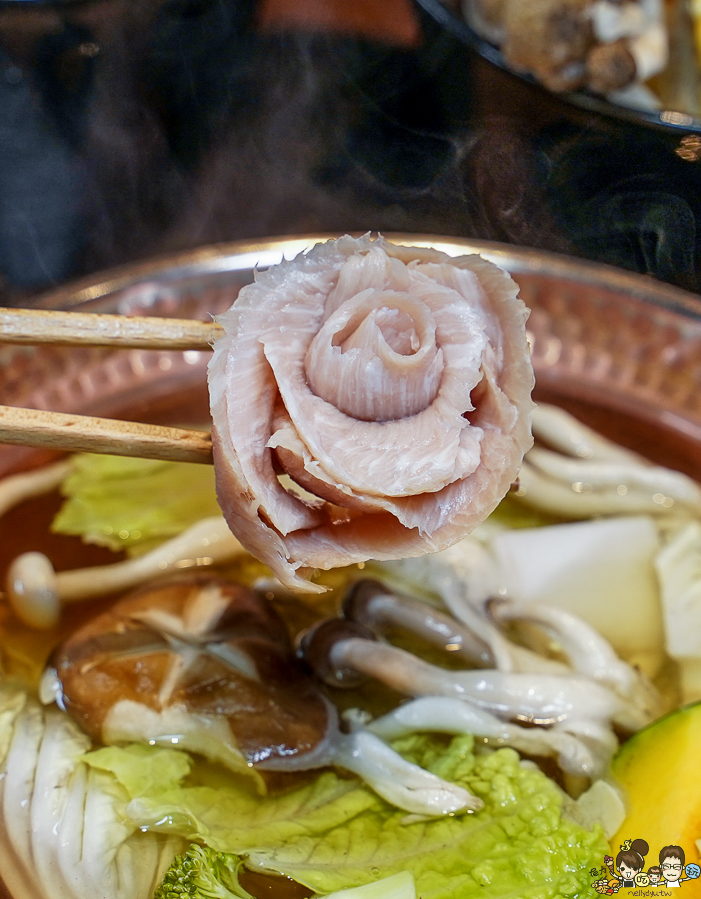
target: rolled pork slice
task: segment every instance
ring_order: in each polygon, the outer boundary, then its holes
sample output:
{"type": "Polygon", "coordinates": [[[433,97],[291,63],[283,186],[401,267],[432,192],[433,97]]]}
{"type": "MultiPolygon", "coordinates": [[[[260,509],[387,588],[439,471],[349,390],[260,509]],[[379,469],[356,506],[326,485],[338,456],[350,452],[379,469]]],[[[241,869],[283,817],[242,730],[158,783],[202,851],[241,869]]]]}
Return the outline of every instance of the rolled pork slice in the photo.
{"type": "Polygon", "coordinates": [[[325,588],[309,580],[313,572],[365,561],[403,558],[441,550],[465,536],[495,508],[517,475],[524,454],[531,446],[530,418],[533,374],[525,330],[527,310],[510,275],[478,256],[450,257],[434,250],[399,246],[368,236],[330,241],[257,275],[255,283],[244,288],[231,309],[218,318],[226,333],[216,343],[209,369],[215,467],[219,501],[231,530],[251,553],[270,566],[281,582],[295,591],[320,592],[325,588]]]}

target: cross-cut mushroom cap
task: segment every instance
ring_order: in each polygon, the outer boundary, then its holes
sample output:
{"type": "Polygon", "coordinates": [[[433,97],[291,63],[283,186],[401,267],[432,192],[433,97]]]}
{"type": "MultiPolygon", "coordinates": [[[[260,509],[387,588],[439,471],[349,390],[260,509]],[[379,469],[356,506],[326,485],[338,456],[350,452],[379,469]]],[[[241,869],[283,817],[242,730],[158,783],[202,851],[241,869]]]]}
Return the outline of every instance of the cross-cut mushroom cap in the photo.
{"type": "Polygon", "coordinates": [[[310,752],[325,738],[330,726],[329,706],[311,679],[305,674],[295,658],[284,623],[266,599],[250,590],[212,577],[195,577],[139,589],[74,633],[55,653],[52,661],[61,689],[60,701],[88,733],[99,740],[104,738],[103,727],[111,711],[123,701],[139,704],[156,713],[177,707],[198,720],[226,720],[235,745],[251,763],[277,756],[286,757],[310,752]]]}

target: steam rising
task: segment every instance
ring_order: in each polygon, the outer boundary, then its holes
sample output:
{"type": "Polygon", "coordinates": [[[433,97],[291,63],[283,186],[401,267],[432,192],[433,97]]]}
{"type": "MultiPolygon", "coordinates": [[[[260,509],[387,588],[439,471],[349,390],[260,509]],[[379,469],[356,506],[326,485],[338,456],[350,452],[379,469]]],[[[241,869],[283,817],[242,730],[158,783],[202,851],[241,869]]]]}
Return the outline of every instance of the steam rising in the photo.
{"type": "MultiPolygon", "coordinates": [[[[696,223],[700,176],[694,166],[645,134],[613,128],[540,93],[535,113],[531,88],[471,57],[463,46],[425,21],[423,45],[409,49],[335,34],[261,30],[254,18],[254,0],[152,0],[105,12],[102,4],[80,4],[66,15],[64,30],[43,48],[44,67],[16,87],[0,84],[0,91],[21,90],[29,128],[12,130],[50,148],[62,165],[40,183],[43,203],[28,206],[26,186],[36,174],[29,170],[14,207],[10,188],[4,205],[12,209],[12,235],[0,265],[11,285],[36,289],[115,264],[211,242],[309,231],[408,231],[480,237],[597,258],[698,289],[699,252],[696,223]],[[78,67],[69,79],[65,60],[78,67]],[[17,259],[38,261],[29,269],[17,259]]],[[[19,149],[7,159],[11,168],[30,158],[19,149]]]]}

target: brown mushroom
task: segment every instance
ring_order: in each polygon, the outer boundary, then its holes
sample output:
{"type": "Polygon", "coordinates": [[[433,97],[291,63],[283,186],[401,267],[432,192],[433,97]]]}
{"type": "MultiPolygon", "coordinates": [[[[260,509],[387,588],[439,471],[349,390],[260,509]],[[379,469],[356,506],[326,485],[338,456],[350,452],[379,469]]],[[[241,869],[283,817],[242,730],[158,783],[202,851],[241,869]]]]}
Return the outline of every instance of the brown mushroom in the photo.
{"type": "Polygon", "coordinates": [[[624,38],[608,43],[599,44],[591,49],[587,56],[586,63],[588,78],[588,86],[593,90],[603,94],[622,89],[635,81],[637,68],[635,60],[624,38]]]}
{"type": "Polygon", "coordinates": [[[585,72],[584,59],[594,40],[591,22],[587,12],[590,0],[531,0],[525,3],[520,0],[509,0],[504,9],[505,42],[502,49],[506,58],[513,66],[531,72],[551,90],[559,91],[575,89],[583,84],[585,72]]]}
{"type": "Polygon", "coordinates": [[[327,702],[295,660],[284,623],[266,600],[252,591],[217,578],[199,576],[141,588],[74,633],[54,654],[51,673],[45,678],[45,687],[58,694],[59,702],[92,737],[107,743],[138,739],[179,744],[197,750],[205,736],[221,735],[224,746],[219,759],[240,768],[272,758],[312,753],[325,739],[333,716],[327,702]]]}

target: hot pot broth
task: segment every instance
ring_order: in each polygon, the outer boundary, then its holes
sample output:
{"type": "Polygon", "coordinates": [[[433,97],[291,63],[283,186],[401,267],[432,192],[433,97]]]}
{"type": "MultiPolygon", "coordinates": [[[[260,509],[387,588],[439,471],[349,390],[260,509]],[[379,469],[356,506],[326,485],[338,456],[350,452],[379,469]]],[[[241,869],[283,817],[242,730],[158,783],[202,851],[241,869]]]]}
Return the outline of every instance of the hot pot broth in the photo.
{"type": "MultiPolygon", "coordinates": [[[[659,409],[666,402],[658,396],[658,407],[632,403],[586,368],[567,355],[567,346],[554,367],[538,339],[544,311],[553,312],[556,331],[562,309],[547,309],[534,285],[534,278],[523,277],[527,302],[535,307],[536,336],[534,361],[539,380],[534,399],[559,405],[606,436],[647,456],[650,460],[696,476],[701,469],[701,444],[692,428],[670,416],[663,427],[658,421],[659,409]]],[[[75,410],[167,424],[192,426],[206,421],[207,396],[204,384],[204,358],[183,359],[183,354],[139,354],[114,377],[114,359],[95,359],[88,372],[89,389],[77,400],[75,410]]],[[[4,571],[16,554],[32,549],[47,553],[59,570],[116,560],[112,553],[82,544],[78,539],[51,534],[48,527],[60,501],[56,494],[24,503],[0,519],[0,569],[4,571]]],[[[109,606],[111,598],[68,607],[57,630],[46,633],[28,630],[5,612],[0,620],[0,647],[9,651],[17,674],[40,669],[54,645],[85,621],[109,606]]],[[[293,634],[319,617],[336,611],[341,591],[322,597],[279,605],[293,634]]],[[[358,705],[380,715],[398,703],[399,696],[372,684],[355,693],[339,693],[335,697],[343,707],[358,705]]],[[[255,875],[241,882],[257,897],[292,899],[310,892],[283,881],[255,875]]],[[[0,471],[4,474],[32,467],[47,460],[38,453],[10,448],[0,451],[0,471]]],[[[638,377],[644,389],[659,392],[659,368],[650,365],[650,378],[638,377]]],[[[667,666],[661,684],[667,696],[675,695],[674,666],[667,666]]],[[[303,780],[307,775],[279,775],[272,789],[285,790],[296,776],[303,780]]],[[[343,586],[344,574],[331,576],[331,585],[343,586]]],[[[255,566],[243,572],[246,578],[256,576],[255,566]]],[[[41,397],[42,385],[37,384],[34,395],[41,397]]]]}
{"type": "MultiPolygon", "coordinates": [[[[0,568],[4,571],[18,552],[38,550],[47,554],[60,570],[115,561],[115,554],[107,550],[84,544],[79,539],[50,533],[50,524],[61,502],[57,493],[27,501],[9,511],[0,522],[0,568]]],[[[644,445],[653,461],[660,462],[673,458],[677,465],[691,474],[701,466],[701,445],[688,437],[668,429],[664,430],[607,408],[577,402],[568,397],[559,397],[551,391],[536,393],[537,398],[549,402],[557,401],[582,420],[613,439],[637,447],[644,445]]],[[[109,598],[68,606],[57,629],[48,632],[36,631],[23,626],[3,606],[0,635],[0,648],[13,674],[27,675],[24,655],[31,658],[36,671],[41,668],[53,647],[79,626],[108,607],[113,600],[109,598]]],[[[194,384],[188,389],[179,391],[177,404],[168,396],[139,407],[138,413],[147,419],[172,424],[190,422],[193,410],[202,407],[202,384],[194,384]]],[[[242,876],[241,884],[259,899],[299,899],[310,892],[291,881],[252,873],[242,876]]],[[[308,625],[316,618],[333,610],[338,604],[339,592],[328,597],[278,604],[279,609],[288,608],[288,623],[292,631],[308,625]]],[[[357,705],[369,708],[378,715],[397,704],[400,696],[375,685],[362,687],[358,692],[338,691],[336,697],[346,707],[357,705]]],[[[272,788],[286,790],[298,779],[309,775],[278,775],[278,781],[271,781],[272,788]]],[[[663,685],[668,695],[674,693],[675,683],[666,671],[663,685]]],[[[37,453],[26,453],[25,466],[30,467],[40,457],[37,453]]],[[[120,411],[127,417],[134,415],[135,410],[127,407],[120,411]]],[[[12,899],[6,888],[0,888],[2,899],[12,899]]],[[[548,773],[557,774],[556,765],[547,765],[548,773]]]]}

